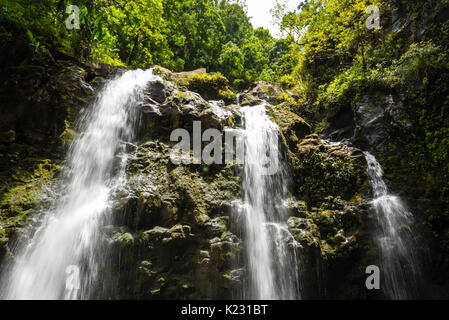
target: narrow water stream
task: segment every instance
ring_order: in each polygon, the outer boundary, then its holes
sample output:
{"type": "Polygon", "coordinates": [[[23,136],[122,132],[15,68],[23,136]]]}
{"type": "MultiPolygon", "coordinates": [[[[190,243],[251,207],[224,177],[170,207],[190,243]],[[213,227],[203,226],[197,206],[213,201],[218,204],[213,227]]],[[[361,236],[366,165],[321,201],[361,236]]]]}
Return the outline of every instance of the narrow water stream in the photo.
{"type": "Polygon", "coordinates": [[[387,297],[393,299],[403,299],[416,298],[418,284],[420,273],[419,262],[415,254],[416,246],[413,215],[406,207],[400,197],[391,194],[386,184],[383,179],[383,170],[381,166],[374,156],[365,151],[365,156],[368,166],[368,173],[373,195],[372,207],[374,211],[377,224],[377,230],[375,233],[375,240],[380,250],[380,267],[383,278],[381,290],[386,293],[387,297]]]}
{"type": "Polygon", "coordinates": [[[288,243],[296,245],[295,241],[291,242],[291,236],[287,228],[281,221],[286,221],[286,212],[282,205],[287,194],[286,177],[284,165],[280,159],[280,151],[278,146],[279,128],[268,116],[264,104],[258,106],[241,108],[244,121],[245,156],[243,188],[244,200],[240,213],[245,217],[244,235],[249,282],[244,294],[246,299],[296,299],[300,298],[298,275],[298,262],[295,248],[289,248],[288,243]]]}

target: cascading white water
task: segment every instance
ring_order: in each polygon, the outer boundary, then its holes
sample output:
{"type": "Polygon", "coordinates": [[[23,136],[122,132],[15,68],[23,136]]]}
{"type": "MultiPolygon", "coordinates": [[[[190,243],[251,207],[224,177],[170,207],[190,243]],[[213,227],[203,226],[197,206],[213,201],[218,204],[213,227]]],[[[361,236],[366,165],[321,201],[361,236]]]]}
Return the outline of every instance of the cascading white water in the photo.
{"type": "Polygon", "coordinates": [[[54,208],[43,215],[41,224],[33,235],[17,253],[16,260],[4,277],[0,295],[4,299],[84,299],[89,298],[96,285],[95,281],[100,271],[102,253],[98,249],[100,227],[107,221],[110,192],[123,182],[126,163],[124,143],[133,141],[137,116],[137,106],[143,99],[144,89],[148,82],[161,79],[151,71],[136,70],[127,72],[113,80],[109,81],[99,93],[94,104],[82,116],[79,127],[81,134],[71,145],[67,161],[67,169],[64,176],[62,196],[55,201],[54,208]]]}
{"type": "Polygon", "coordinates": [[[291,236],[288,230],[282,223],[287,217],[281,204],[287,193],[285,171],[279,158],[279,150],[278,146],[279,130],[278,126],[270,120],[264,104],[258,106],[241,108],[244,122],[245,152],[244,177],[243,184],[244,202],[239,211],[245,218],[244,234],[249,282],[248,287],[244,293],[244,298],[253,299],[295,299],[300,298],[299,292],[298,269],[295,248],[289,247],[288,243],[294,246],[298,245],[291,236]]]}
{"type": "Polygon", "coordinates": [[[368,166],[368,173],[373,194],[374,199],[372,205],[376,216],[378,228],[375,238],[380,250],[381,260],[380,268],[384,279],[382,288],[389,298],[396,299],[402,299],[413,298],[416,287],[417,281],[420,275],[420,270],[414,251],[413,216],[407,209],[400,198],[391,194],[383,179],[383,171],[381,166],[373,155],[365,151],[365,156],[368,166]]]}

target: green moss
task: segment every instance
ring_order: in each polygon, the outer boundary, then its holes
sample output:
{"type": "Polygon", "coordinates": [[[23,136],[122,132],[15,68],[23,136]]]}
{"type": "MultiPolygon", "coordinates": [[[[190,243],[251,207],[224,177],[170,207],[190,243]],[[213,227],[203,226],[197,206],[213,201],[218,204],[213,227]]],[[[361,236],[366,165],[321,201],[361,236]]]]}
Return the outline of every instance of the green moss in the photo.
{"type": "Polygon", "coordinates": [[[161,66],[154,66],[153,69],[154,74],[161,75],[165,74],[164,73],[163,70],[161,66]]]}
{"type": "Polygon", "coordinates": [[[134,238],[131,233],[126,233],[122,235],[122,238],[125,243],[130,244],[134,242],[134,238]]]}
{"type": "Polygon", "coordinates": [[[235,101],[236,97],[236,94],[232,91],[229,89],[221,89],[219,90],[218,91],[218,96],[226,102],[227,102],[231,103],[235,101]]]}
{"type": "Polygon", "coordinates": [[[303,119],[294,113],[284,106],[280,104],[280,106],[269,107],[268,110],[269,113],[274,122],[278,125],[280,129],[281,137],[286,147],[292,152],[296,152],[296,146],[303,138],[311,133],[311,126],[303,119]]]}
{"type": "Polygon", "coordinates": [[[180,90],[176,91],[175,96],[177,99],[186,100],[190,100],[195,98],[192,92],[187,91],[183,91],[180,90]]]}
{"type": "Polygon", "coordinates": [[[291,75],[283,75],[280,79],[279,81],[282,88],[285,89],[291,89],[296,86],[296,82],[293,76],[291,75]]]}
{"type": "Polygon", "coordinates": [[[22,213],[27,210],[32,208],[36,201],[42,194],[44,184],[50,181],[53,176],[56,167],[52,164],[51,160],[46,159],[44,160],[33,160],[35,164],[29,172],[27,169],[19,168],[12,176],[14,180],[10,185],[9,189],[2,196],[0,204],[2,216],[14,216],[22,213]]]}
{"type": "Polygon", "coordinates": [[[285,92],[280,95],[276,97],[276,101],[277,100],[279,104],[285,103],[290,106],[296,106],[298,105],[297,101],[296,101],[286,93],[285,92]]]}
{"type": "Polygon", "coordinates": [[[53,177],[58,166],[54,164],[49,159],[28,159],[18,168],[14,172],[8,187],[2,195],[0,201],[0,243],[6,245],[9,237],[16,229],[24,226],[28,218],[34,211],[34,207],[43,195],[44,187],[53,177]]]}
{"type": "Polygon", "coordinates": [[[59,137],[59,138],[64,144],[69,145],[71,144],[73,140],[79,136],[79,133],[74,130],[66,123],[66,127],[62,134],[59,137]]]}
{"type": "Polygon", "coordinates": [[[190,90],[198,93],[206,97],[206,99],[222,99],[226,102],[232,103],[236,98],[236,94],[229,89],[229,83],[227,78],[220,73],[215,73],[213,74],[194,74],[181,82],[184,85],[190,90]]]}
{"type": "Polygon", "coordinates": [[[355,194],[351,199],[350,201],[353,202],[361,202],[363,198],[362,197],[360,194],[355,194]]]}
{"type": "Polygon", "coordinates": [[[349,151],[342,145],[337,147],[325,144],[317,138],[310,138],[302,141],[298,146],[298,153],[291,155],[297,186],[297,193],[312,205],[321,203],[329,196],[335,197],[340,196],[343,200],[348,200],[360,193],[361,187],[366,179],[366,174],[364,170],[364,166],[361,161],[357,161],[349,156],[349,151]]]}
{"type": "Polygon", "coordinates": [[[229,84],[227,78],[220,73],[215,73],[213,74],[194,74],[188,78],[185,84],[187,86],[194,91],[201,91],[208,87],[214,90],[227,89],[229,84]]]}

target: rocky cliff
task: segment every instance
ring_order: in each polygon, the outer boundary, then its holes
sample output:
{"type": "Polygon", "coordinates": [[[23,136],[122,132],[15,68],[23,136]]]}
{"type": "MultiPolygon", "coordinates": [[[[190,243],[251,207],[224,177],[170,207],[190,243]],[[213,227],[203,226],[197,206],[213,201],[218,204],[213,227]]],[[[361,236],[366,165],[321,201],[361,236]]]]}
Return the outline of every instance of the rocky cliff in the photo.
{"type": "MultiPolygon", "coordinates": [[[[110,262],[107,274],[111,286],[98,294],[114,298],[221,298],[238,297],[240,288],[245,278],[245,267],[242,262],[242,246],[233,206],[235,200],[241,199],[241,167],[234,163],[219,165],[174,165],[170,160],[170,131],[176,128],[191,128],[193,121],[201,121],[202,130],[213,128],[223,131],[226,127],[237,128],[241,125],[239,106],[224,77],[208,74],[201,70],[190,73],[174,74],[167,70],[157,67],[164,81],[151,84],[147,89],[147,97],[140,111],[139,145],[129,145],[128,184],[114,193],[113,224],[102,229],[110,262]]],[[[283,159],[288,163],[292,173],[291,196],[285,203],[292,215],[286,222],[292,234],[301,245],[299,252],[304,270],[304,297],[363,297],[363,268],[369,242],[367,235],[366,200],[369,196],[363,158],[360,150],[320,139],[306,122],[282,104],[286,97],[294,100],[290,93],[267,83],[258,83],[241,96],[242,105],[252,105],[263,100],[270,102],[269,113],[280,128],[280,141],[283,147],[283,159]]],[[[65,149],[76,134],[76,118],[89,103],[103,79],[122,71],[103,66],[78,64],[72,61],[60,60],[50,67],[7,67],[8,77],[3,78],[2,103],[2,146],[1,250],[3,260],[14,259],[11,247],[21,230],[34,222],[36,213],[44,209],[49,199],[50,185],[57,183],[65,149]]]]}

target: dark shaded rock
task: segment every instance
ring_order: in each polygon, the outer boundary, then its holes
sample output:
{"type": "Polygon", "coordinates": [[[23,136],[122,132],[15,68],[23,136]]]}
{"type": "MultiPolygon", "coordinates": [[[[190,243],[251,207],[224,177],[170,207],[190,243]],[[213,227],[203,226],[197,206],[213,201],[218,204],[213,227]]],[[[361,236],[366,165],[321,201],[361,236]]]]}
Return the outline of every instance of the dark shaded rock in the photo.
{"type": "Polygon", "coordinates": [[[328,115],[328,121],[329,125],[323,132],[324,136],[333,141],[347,141],[364,150],[369,150],[379,152],[385,152],[390,151],[389,141],[392,134],[397,134],[399,127],[402,131],[411,129],[411,123],[408,116],[404,111],[398,98],[394,97],[393,95],[380,92],[373,92],[366,94],[356,102],[354,110],[350,105],[339,109],[336,113],[328,115]]]}
{"type": "Polygon", "coordinates": [[[121,269],[127,269],[126,275],[113,269],[112,274],[117,277],[117,297],[127,298],[166,299],[193,298],[230,298],[235,282],[230,275],[234,252],[239,245],[239,240],[230,232],[228,223],[232,201],[240,196],[240,178],[234,174],[230,166],[219,166],[214,170],[204,170],[204,165],[173,165],[170,160],[170,146],[160,142],[150,141],[142,144],[131,153],[129,165],[129,183],[114,196],[114,225],[121,230],[114,238],[116,243],[120,243],[113,251],[121,269]],[[128,256],[123,262],[123,254],[128,256]]]}
{"type": "Polygon", "coordinates": [[[337,111],[330,114],[327,119],[330,125],[327,129],[323,132],[325,136],[333,141],[342,141],[353,137],[356,124],[355,121],[355,115],[353,111],[351,106],[347,106],[342,108],[337,111]]]}
{"type": "Polygon", "coordinates": [[[387,95],[385,96],[377,94],[378,95],[365,95],[356,105],[355,121],[356,123],[353,140],[355,144],[367,149],[385,151],[388,147],[389,127],[395,126],[393,125],[394,119],[390,116],[395,106],[395,102],[392,95],[387,95]]]}
{"type": "Polygon", "coordinates": [[[149,101],[154,102],[160,104],[164,103],[167,98],[172,94],[175,89],[175,86],[169,82],[159,81],[153,81],[155,82],[150,82],[147,88],[147,99],[152,99],[149,101]]]}
{"type": "Polygon", "coordinates": [[[310,135],[300,142],[296,147],[296,151],[290,151],[289,155],[292,160],[295,177],[295,185],[298,186],[297,192],[303,199],[312,204],[318,203],[329,196],[340,196],[345,200],[349,200],[357,195],[366,195],[369,191],[366,172],[366,163],[364,157],[360,156],[360,152],[341,143],[333,143],[321,140],[315,135],[310,135]],[[352,156],[355,154],[359,156],[352,156]]]}
{"type": "Polygon", "coordinates": [[[89,102],[93,95],[93,89],[85,80],[88,74],[83,68],[70,62],[58,61],[54,70],[36,66],[10,67],[6,72],[11,76],[2,79],[2,88],[0,92],[0,103],[2,107],[0,113],[0,130],[14,130],[17,134],[17,139],[32,145],[46,143],[58,138],[66,128],[66,119],[69,123],[75,120],[78,111],[89,102]]]}
{"type": "Polygon", "coordinates": [[[221,131],[227,126],[232,126],[240,119],[239,107],[235,105],[225,106],[221,101],[206,101],[197,93],[179,90],[172,82],[156,82],[156,84],[150,86],[145,102],[142,106],[142,115],[141,119],[140,136],[146,139],[155,138],[161,139],[165,141],[169,140],[171,132],[176,129],[182,128],[188,130],[191,135],[193,134],[193,127],[194,121],[201,121],[201,133],[208,129],[217,129],[221,131]]]}
{"type": "MultiPolygon", "coordinates": [[[[364,270],[369,260],[373,258],[372,252],[373,244],[370,239],[368,230],[369,222],[367,218],[367,208],[363,202],[352,202],[344,201],[339,198],[328,197],[322,204],[320,208],[313,208],[309,210],[301,210],[301,217],[293,216],[288,219],[288,228],[294,238],[300,245],[297,250],[301,260],[302,275],[307,275],[302,279],[306,298],[319,298],[328,297],[334,299],[356,299],[366,296],[367,292],[360,283],[364,283],[364,270]]],[[[295,199],[290,199],[290,203],[296,203],[295,199]]]]}
{"type": "Polygon", "coordinates": [[[24,61],[31,60],[33,56],[33,48],[29,44],[29,38],[24,27],[10,19],[6,19],[2,17],[1,21],[2,27],[2,36],[0,39],[0,48],[2,52],[2,55],[0,55],[0,70],[9,66],[16,66],[24,62],[24,61]]]}

